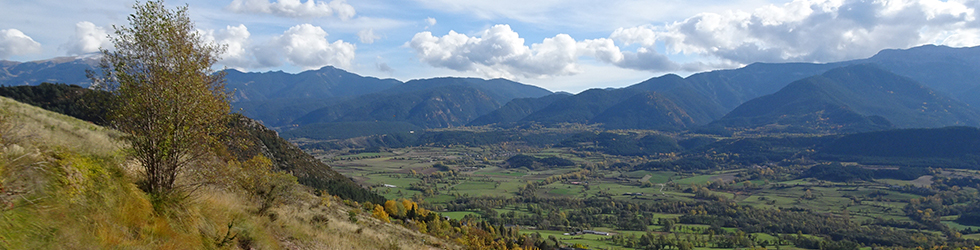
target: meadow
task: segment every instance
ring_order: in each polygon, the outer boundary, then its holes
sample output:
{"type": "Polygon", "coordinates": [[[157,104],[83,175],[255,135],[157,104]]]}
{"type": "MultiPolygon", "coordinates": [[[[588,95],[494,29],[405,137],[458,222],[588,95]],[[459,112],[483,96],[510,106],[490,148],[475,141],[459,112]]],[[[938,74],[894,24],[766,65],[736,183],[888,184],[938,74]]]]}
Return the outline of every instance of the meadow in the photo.
{"type": "MultiPolygon", "coordinates": [[[[709,198],[760,209],[802,211],[839,216],[858,224],[867,224],[879,219],[901,223],[916,224],[903,209],[910,200],[926,197],[895,189],[899,186],[929,186],[931,177],[911,180],[878,179],[873,181],[833,182],[808,178],[796,178],[791,174],[784,174],[775,178],[748,178],[757,171],[750,167],[705,171],[632,170],[610,167],[617,163],[650,160],[591,152],[587,154],[568,148],[536,148],[507,149],[503,147],[453,147],[416,147],[397,149],[384,153],[338,155],[322,159],[339,172],[352,177],[390,199],[411,198],[454,219],[470,216],[487,219],[503,216],[519,217],[541,212],[527,208],[535,206],[524,204],[495,206],[491,216],[486,209],[468,208],[457,205],[460,201],[479,197],[502,201],[525,198],[530,194],[537,199],[589,199],[598,198],[639,204],[675,201],[695,203],[709,198]],[[545,168],[509,168],[506,160],[519,153],[540,158],[555,156],[574,161],[576,166],[545,168]],[[695,192],[700,186],[709,189],[704,195],[695,192]],[[533,185],[532,195],[526,190],[533,185]]],[[[702,237],[711,225],[675,223],[684,213],[654,213],[646,230],[625,230],[612,227],[594,227],[618,235],[632,235],[639,237],[649,231],[681,238],[702,237]],[[671,229],[665,229],[655,223],[662,218],[675,221],[671,229]]],[[[592,235],[562,235],[582,228],[570,226],[563,230],[536,229],[529,225],[514,225],[522,227],[522,232],[555,238],[568,245],[578,245],[595,249],[625,249],[612,241],[612,236],[592,235]]],[[[745,236],[757,242],[771,242],[767,248],[794,249],[793,243],[769,234],[752,233],[745,236]]],[[[956,217],[943,217],[942,223],[955,230],[963,230],[970,227],[955,223],[956,217]]],[[[570,213],[581,208],[560,208],[554,211],[570,213]]],[[[939,230],[918,230],[928,234],[943,235],[939,230]]],[[[741,231],[735,228],[724,228],[731,235],[741,231]]],[[[957,171],[958,175],[976,175],[972,172],[957,171]]],[[[978,238],[977,234],[966,234],[965,238],[978,238]]],[[[805,237],[821,238],[803,233],[805,237]]],[[[796,166],[803,170],[809,166],[796,166]]]]}

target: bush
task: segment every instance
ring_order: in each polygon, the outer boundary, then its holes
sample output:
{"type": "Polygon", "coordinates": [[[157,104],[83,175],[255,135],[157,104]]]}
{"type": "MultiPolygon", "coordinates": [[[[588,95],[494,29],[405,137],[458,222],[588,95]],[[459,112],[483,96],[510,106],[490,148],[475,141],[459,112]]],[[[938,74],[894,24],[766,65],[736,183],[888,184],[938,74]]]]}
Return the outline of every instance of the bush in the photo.
{"type": "Polygon", "coordinates": [[[261,214],[266,212],[271,208],[277,204],[291,199],[295,190],[295,186],[298,185],[296,177],[284,172],[273,172],[271,169],[272,164],[270,159],[260,155],[254,157],[246,162],[240,163],[233,161],[231,163],[233,169],[238,168],[238,174],[236,177],[236,184],[240,188],[252,199],[258,202],[259,207],[257,212],[261,214]]]}

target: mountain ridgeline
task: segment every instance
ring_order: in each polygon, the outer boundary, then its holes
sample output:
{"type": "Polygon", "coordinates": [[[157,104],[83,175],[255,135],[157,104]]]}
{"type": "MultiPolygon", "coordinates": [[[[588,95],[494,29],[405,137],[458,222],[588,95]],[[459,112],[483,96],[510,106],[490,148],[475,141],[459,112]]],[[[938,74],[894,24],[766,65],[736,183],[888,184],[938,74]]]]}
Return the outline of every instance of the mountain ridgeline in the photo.
{"type": "Polygon", "coordinates": [[[888,129],[893,127],[902,128],[931,128],[949,126],[980,126],[980,114],[963,103],[922,85],[909,78],[900,76],[871,65],[855,65],[833,69],[820,75],[810,77],[793,82],[776,93],[751,100],[741,105],[724,117],[712,123],[728,127],[747,128],[756,128],[772,125],[786,126],[826,132],[855,132],[888,129]]]}
{"type": "Polygon", "coordinates": [[[425,128],[438,128],[462,126],[482,115],[487,114],[501,107],[502,104],[517,98],[539,97],[551,94],[550,91],[535,87],[501,79],[486,80],[471,78],[434,78],[436,79],[414,80],[381,92],[362,96],[314,111],[296,120],[296,124],[309,124],[339,122],[372,121],[395,122],[406,122],[425,128]]]}
{"type": "Polygon", "coordinates": [[[922,46],[905,50],[884,50],[872,58],[825,64],[803,63],[755,63],[742,68],[698,73],[685,78],[673,74],[657,77],[620,89],[591,89],[566,98],[549,97],[536,103],[551,103],[545,107],[527,105],[531,100],[524,100],[477,119],[473,125],[538,123],[542,124],[573,123],[599,124],[608,129],[640,129],[685,130],[708,124],[736,129],[756,128],[774,125],[784,131],[845,133],[896,128],[959,126],[978,126],[977,114],[980,98],[980,58],[980,48],[952,48],[941,46],[922,46]]]}
{"type": "Polygon", "coordinates": [[[307,71],[296,74],[285,73],[280,71],[260,73],[244,73],[233,69],[225,70],[227,84],[226,88],[234,91],[233,106],[247,116],[259,120],[270,126],[280,126],[288,124],[297,118],[317,109],[354,97],[383,90],[402,84],[396,79],[382,79],[357,75],[334,67],[327,66],[316,70],[307,71]]]}
{"type": "Polygon", "coordinates": [[[98,61],[90,57],[61,57],[48,60],[25,62],[24,63],[2,60],[0,60],[0,85],[7,86],[37,85],[44,82],[55,83],[63,83],[71,85],[77,85],[87,87],[92,83],[86,74],[86,70],[92,69],[97,65],[98,61]]]}
{"type": "MultiPolygon", "coordinates": [[[[329,66],[296,74],[280,72],[245,73],[234,70],[225,70],[229,90],[234,90],[233,107],[246,115],[280,131],[302,129],[296,136],[309,135],[340,126],[361,126],[353,136],[378,134],[417,128],[425,129],[491,125],[503,127],[576,123],[595,125],[605,129],[650,129],[670,131],[696,130],[704,127],[743,130],[773,129],[794,132],[846,133],[896,128],[956,126],[978,126],[977,109],[980,101],[980,47],[960,48],[927,45],[903,50],[883,50],[871,58],[831,63],[755,63],[741,68],[698,73],[685,77],[670,74],[652,78],[624,88],[612,89],[591,89],[575,94],[555,93],[536,87],[502,79],[454,78],[450,77],[402,81],[362,76],[329,66]],[[363,126],[367,122],[376,122],[374,126],[363,126]]],[[[22,63],[3,61],[0,73],[0,85],[36,85],[42,82],[62,82],[87,87],[84,71],[91,63],[91,59],[60,58],[55,60],[22,63]]]]}

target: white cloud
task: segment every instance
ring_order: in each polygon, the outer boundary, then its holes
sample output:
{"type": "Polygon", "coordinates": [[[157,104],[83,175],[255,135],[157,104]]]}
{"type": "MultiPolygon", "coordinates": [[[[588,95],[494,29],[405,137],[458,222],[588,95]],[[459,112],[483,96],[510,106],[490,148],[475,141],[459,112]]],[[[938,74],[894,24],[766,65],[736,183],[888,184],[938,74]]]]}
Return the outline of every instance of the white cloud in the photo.
{"type": "Polygon", "coordinates": [[[434,26],[437,22],[436,18],[428,17],[425,20],[426,24],[425,29],[427,29],[432,26],[434,26]]]}
{"type": "Polygon", "coordinates": [[[645,26],[617,29],[610,38],[626,43],[649,44],[653,42],[663,42],[669,52],[705,55],[736,63],[797,61],[812,62],[826,62],[868,57],[882,49],[891,48],[904,48],[930,43],[939,43],[957,46],[974,46],[980,44],[977,33],[979,27],[976,10],[980,5],[979,1],[937,0],[850,1],[834,0],[797,0],[780,6],[770,5],[757,9],[752,12],[732,11],[717,13],[703,13],[684,20],[659,27],[645,26]]]}
{"type": "Polygon", "coordinates": [[[381,38],[381,37],[375,34],[374,33],[373,29],[366,29],[358,32],[357,34],[361,43],[370,44],[374,43],[374,41],[381,38]]]}
{"type": "Polygon", "coordinates": [[[477,37],[471,37],[451,31],[447,35],[440,37],[435,37],[429,32],[417,33],[407,45],[414,50],[422,61],[437,67],[443,67],[459,71],[473,71],[489,77],[505,77],[512,78],[516,76],[532,78],[574,74],[579,72],[575,63],[577,56],[577,47],[574,40],[568,35],[560,34],[552,38],[545,39],[542,43],[534,44],[530,47],[524,45],[524,39],[511,29],[509,25],[496,25],[484,31],[477,37]]]}
{"type": "Polygon", "coordinates": [[[310,0],[303,2],[299,0],[279,0],[275,2],[269,2],[269,0],[233,0],[231,4],[226,7],[233,12],[246,13],[265,13],[283,17],[300,18],[315,18],[335,15],[342,20],[347,20],[353,17],[356,13],[355,9],[343,0],[334,0],[328,3],[322,1],[310,0]]]}
{"type": "Polygon", "coordinates": [[[356,45],[339,40],[332,43],[326,39],[327,33],[322,28],[308,24],[301,24],[290,28],[281,35],[274,38],[263,46],[252,49],[260,66],[265,67],[281,66],[283,57],[290,64],[306,69],[316,69],[327,65],[331,65],[341,68],[349,68],[355,55],[356,45]]]}
{"type": "Polygon", "coordinates": [[[37,42],[19,30],[15,29],[5,29],[0,31],[0,59],[6,59],[12,56],[28,54],[41,52],[41,44],[37,42]]]}
{"type": "Polygon", "coordinates": [[[567,34],[559,34],[528,47],[518,33],[512,30],[509,25],[496,25],[472,37],[450,31],[446,36],[436,37],[429,32],[417,33],[407,45],[415,51],[420,60],[432,66],[446,68],[458,71],[467,71],[476,72],[489,77],[503,77],[544,78],[582,73],[578,60],[582,56],[592,57],[599,61],[625,68],[654,71],[663,71],[677,69],[678,65],[652,49],[640,47],[636,52],[624,52],[610,39],[600,39],[577,41],[567,34]]]}
{"type": "Polygon", "coordinates": [[[78,55],[95,52],[98,52],[100,48],[111,48],[112,44],[105,29],[90,22],[84,21],[76,23],[75,28],[75,34],[70,37],[68,42],[59,47],[69,55],[78,55]]]}
{"type": "Polygon", "coordinates": [[[770,2],[782,2],[786,0],[709,0],[687,1],[674,0],[664,1],[636,0],[608,0],[602,1],[584,0],[490,0],[413,0],[420,6],[436,12],[452,12],[472,18],[491,21],[512,20],[541,27],[570,29],[589,32],[606,32],[621,27],[634,26],[638,24],[653,23],[659,24],[689,17],[702,12],[722,11],[731,9],[754,8],[770,2]]]}
{"type": "Polygon", "coordinates": [[[620,41],[627,45],[635,44],[639,44],[643,46],[652,46],[655,44],[657,36],[655,31],[649,26],[640,26],[642,27],[622,28],[618,28],[610,35],[610,39],[620,41]]]}
{"type": "Polygon", "coordinates": [[[249,39],[251,35],[244,23],[237,26],[228,26],[223,30],[216,31],[212,30],[202,31],[198,31],[203,35],[205,40],[209,42],[213,42],[225,46],[226,51],[220,56],[222,60],[218,62],[225,66],[242,70],[256,66],[255,60],[251,53],[250,41],[249,39]]]}

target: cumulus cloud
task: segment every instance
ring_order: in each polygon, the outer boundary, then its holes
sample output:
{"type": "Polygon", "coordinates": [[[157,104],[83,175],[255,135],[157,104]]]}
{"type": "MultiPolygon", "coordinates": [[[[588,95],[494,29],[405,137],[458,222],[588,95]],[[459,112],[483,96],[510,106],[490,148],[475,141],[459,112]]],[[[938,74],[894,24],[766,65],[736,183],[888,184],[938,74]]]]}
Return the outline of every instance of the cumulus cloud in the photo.
{"type": "Polygon", "coordinates": [[[599,61],[616,65],[622,67],[642,70],[659,71],[671,70],[680,67],[652,49],[641,48],[634,52],[630,51],[623,52],[611,39],[604,38],[600,39],[577,41],[567,34],[560,34],[529,46],[525,45],[524,39],[508,25],[496,25],[472,37],[452,31],[441,37],[433,36],[431,32],[419,32],[406,45],[415,51],[420,60],[432,66],[456,70],[476,72],[489,77],[508,77],[541,78],[577,74],[581,72],[578,62],[580,57],[591,57],[599,61]]]}
{"type": "Polygon", "coordinates": [[[303,2],[299,0],[279,0],[275,2],[269,2],[269,0],[233,0],[231,4],[226,7],[233,12],[246,13],[264,13],[278,16],[294,18],[315,18],[335,15],[342,20],[347,20],[353,17],[356,13],[354,8],[343,0],[334,0],[328,3],[322,1],[310,0],[303,2]]]}
{"type": "Polygon", "coordinates": [[[198,30],[206,42],[213,42],[226,47],[219,64],[232,68],[243,70],[255,68],[265,68],[282,66],[287,63],[305,70],[331,65],[342,68],[349,68],[355,54],[356,46],[341,40],[330,42],[326,39],[327,33],[320,27],[309,24],[296,25],[285,31],[280,35],[265,41],[253,43],[251,39],[251,34],[243,23],[237,26],[229,26],[221,30],[198,30]]]}
{"type": "Polygon", "coordinates": [[[361,43],[370,44],[374,43],[374,41],[381,38],[381,37],[375,34],[374,33],[373,29],[365,29],[367,30],[362,30],[357,33],[358,36],[361,43]]]}
{"type": "Polygon", "coordinates": [[[322,28],[308,24],[301,24],[290,28],[281,35],[274,38],[263,46],[256,47],[253,51],[260,66],[265,67],[273,67],[282,65],[283,59],[290,64],[305,69],[316,69],[327,65],[331,65],[342,68],[349,68],[355,55],[356,45],[339,40],[330,43],[326,38],[328,34],[322,28]]]}
{"type": "MultiPolygon", "coordinates": [[[[640,47],[635,51],[623,51],[615,44],[613,39],[603,38],[602,39],[586,40],[580,43],[580,47],[583,49],[581,54],[593,56],[598,61],[609,63],[624,68],[639,70],[657,71],[658,72],[676,70],[682,67],[671,60],[664,55],[649,47],[640,47]]],[[[652,42],[649,46],[653,46],[652,42]]]]}
{"type": "Polygon", "coordinates": [[[552,38],[546,38],[542,43],[534,44],[530,47],[524,45],[524,39],[511,29],[509,25],[495,25],[489,29],[485,30],[477,37],[471,37],[451,31],[446,36],[436,37],[429,32],[417,33],[407,45],[414,50],[422,61],[437,67],[443,67],[459,71],[474,71],[490,77],[513,77],[518,76],[532,78],[574,74],[579,71],[575,63],[577,56],[577,47],[575,41],[568,35],[560,34],[552,38]]]}
{"type": "Polygon", "coordinates": [[[783,5],[769,5],[750,12],[734,11],[719,13],[702,13],[682,21],[658,27],[644,26],[618,29],[609,37],[621,42],[647,45],[661,41],[671,53],[681,53],[705,55],[736,63],[797,61],[814,62],[827,62],[867,57],[885,48],[904,48],[929,43],[938,43],[956,46],[974,46],[980,44],[977,34],[980,30],[976,10],[980,5],[978,1],[900,0],[884,1],[797,0],[783,5]]]}
{"type": "Polygon", "coordinates": [[[16,29],[4,29],[0,31],[0,59],[6,59],[12,56],[28,54],[41,52],[41,44],[35,41],[30,37],[26,35],[22,32],[16,29]]]}
{"type": "Polygon", "coordinates": [[[84,21],[76,23],[75,28],[75,34],[70,37],[68,42],[60,46],[60,49],[64,50],[69,55],[78,55],[95,52],[98,52],[100,48],[111,48],[112,44],[105,29],[90,22],[84,21]]]}
{"type": "Polygon", "coordinates": [[[199,30],[206,41],[216,43],[225,46],[225,50],[221,57],[219,63],[231,68],[242,69],[250,68],[257,65],[251,52],[250,37],[251,35],[244,23],[237,26],[226,26],[226,28],[218,31],[210,30],[199,30]]]}

